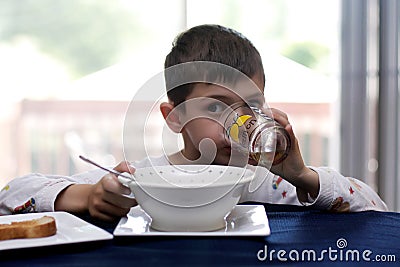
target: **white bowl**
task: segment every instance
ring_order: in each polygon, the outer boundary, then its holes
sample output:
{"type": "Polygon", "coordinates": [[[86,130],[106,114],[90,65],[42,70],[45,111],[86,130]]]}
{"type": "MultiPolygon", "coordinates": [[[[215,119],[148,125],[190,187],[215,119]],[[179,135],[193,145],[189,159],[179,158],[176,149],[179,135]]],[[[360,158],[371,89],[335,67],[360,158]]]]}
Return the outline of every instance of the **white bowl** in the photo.
{"type": "Polygon", "coordinates": [[[138,203],[145,212],[152,218],[151,227],[157,230],[164,231],[211,231],[223,228],[226,226],[225,218],[237,204],[242,194],[245,185],[251,181],[253,174],[251,170],[237,167],[216,165],[170,165],[166,166],[156,166],[136,169],[131,181],[121,177],[119,178],[122,183],[130,187],[138,203]]]}

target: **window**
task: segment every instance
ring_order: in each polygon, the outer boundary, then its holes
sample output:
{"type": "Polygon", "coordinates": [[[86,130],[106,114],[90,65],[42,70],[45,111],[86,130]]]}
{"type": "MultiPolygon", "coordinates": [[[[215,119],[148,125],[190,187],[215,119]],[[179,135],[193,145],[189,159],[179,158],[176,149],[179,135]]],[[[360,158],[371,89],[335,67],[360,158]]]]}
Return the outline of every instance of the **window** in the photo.
{"type": "Polygon", "coordinates": [[[400,162],[400,55],[400,2],[394,0],[390,1],[380,1],[380,8],[379,19],[380,24],[379,31],[380,31],[379,38],[380,45],[379,54],[379,68],[380,72],[379,83],[379,100],[378,105],[379,109],[378,132],[378,158],[377,163],[379,188],[379,192],[383,197],[390,209],[400,211],[400,197],[398,193],[400,190],[400,168],[398,163],[400,162]]]}
{"type": "Polygon", "coordinates": [[[342,29],[343,34],[342,47],[342,73],[341,120],[342,126],[341,161],[342,173],[350,175],[363,177],[366,182],[377,189],[384,200],[388,205],[389,209],[398,211],[400,207],[400,199],[398,195],[400,188],[400,170],[398,166],[400,146],[400,125],[399,108],[400,104],[399,69],[400,3],[396,1],[342,1],[343,8],[342,29]]]}
{"type": "Polygon", "coordinates": [[[67,175],[79,171],[87,170],[88,166],[77,158],[77,153],[83,153],[105,164],[112,164],[123,159],[122,128],[126,109],[135,92],[148,78],[162,70],[164,60],[174,36],[185,27],[184,5],[182,0],[166,1],[140,1],[120,0],[102,1],[80,0],[61,0],[21,1],[5,0],[0,2],[0,68],[2,75],[0,83],[3,93],[0,104],[1,110],[0,124],[2,128],[0,141],[1,151],[1,174],[0,187],[13,177],[31,172],[54,173],[67,175]]]}

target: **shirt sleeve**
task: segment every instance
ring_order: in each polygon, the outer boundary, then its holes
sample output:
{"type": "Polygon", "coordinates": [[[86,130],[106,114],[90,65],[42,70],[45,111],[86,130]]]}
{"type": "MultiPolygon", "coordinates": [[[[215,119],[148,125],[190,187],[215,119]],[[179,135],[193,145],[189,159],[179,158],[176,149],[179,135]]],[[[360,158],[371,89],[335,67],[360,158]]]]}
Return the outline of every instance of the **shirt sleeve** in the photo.
{"type": "MultiPolygon", "coordinates": [[[[70,176],[50,175],[46,175],[34,173],[15,178],[8,183],[5,187],[0,190],[0,215],[35,212],[39,212],[54,211],[54,203],[59,193],[72,184],[95,184],[108,172],[98,169],[94,169],[89,171],[70,176]]],[[[169,163],[165,156],[159,156],[161,157],[145,158],[139,161],[131,162],[131,165],[137,168],[141,168],[156,165],[168,165],[169,163]]]]}
{"type": "Polygon", "coordinates": [[[15,178],[8,183],[0,192],[0,215],[36,212],[54,211],[54,203],[59,193],[67,187],[73,184],[81,183],[94,184],[107,172],[100,170],[94,170],[72,176],[46,175],[34,173],[15,178]]]}
{"type": "Polygon", "coordinates": [[[308,202],[301,202],[297,195],[296,187],[291,184],[282,178],[273,174],[267,170],[256,169],[253,181],[245,188],[242,196],[240,202],[252,201],[275,204],[297,205],[314,206],[316,209],[327,210],[334,212],[353,212],[370,210],[387,211],[387,206],[373,189],[369,186],[361,181],[354,178],[345,177],[333,169],[322,167],[316,168],[310,167],[319,174],[320,190],[317,198],[313,199],[309,196],[308,202]]]}
{"type": "Polygon", "coordinates": [[[386,211],[388,210],[387,206],[374,190],[369,186],[360,180],[350,177],[345,177],[338,172],[332,169],[324,167],[317,168],[311,168],[318,173],[320,182],[320,190],[316,199],[309,198],[309,202],[303,202],[302,205],[311,205],[317,208],[327,210],[334,212],[351,212],[371,210],[386,211]]]}
{"type": "Polygon", "coordinates": [[[239,202],[249,202],[247,201],[255,202],[275,204],[296,205],[303,205],[299,201],[297,196],[296,189],[293,185],[288,182],[280,177],[275,175],[265,168],[261,167],[257,167],[249,166],[252,170],[254,174],[252,181],[245,187],[243,193],[239,202]]]}

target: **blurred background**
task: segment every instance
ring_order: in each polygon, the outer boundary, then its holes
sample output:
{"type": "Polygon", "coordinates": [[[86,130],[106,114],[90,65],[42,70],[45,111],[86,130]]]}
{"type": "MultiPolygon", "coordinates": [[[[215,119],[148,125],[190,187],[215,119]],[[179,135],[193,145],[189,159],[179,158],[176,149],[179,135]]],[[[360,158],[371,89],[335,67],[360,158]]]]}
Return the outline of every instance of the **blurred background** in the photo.
{"type": "MultiPolygon", "coordinates": [[[[33,172],[69,175],[92,168],[77,158],[81,153],[103,164],[112,165],[124,159],[124,150],[134,161],[146,156],[135,141],[123,144],[123,130],[125,114],[132,99],[145,82],[162,71],[164,60],[176,35],[186,29],[199,24],[215,23],[234,28],[250,39],[262,55],[265,67],[266,83],[265,95],[269,106],[281,109],[287,113],[298,137],[306,164],[316,166],[331,166],[346,175],[359,178],[378,191],[392,210],[400,210],[400,186],[399,153],[400,149],[399,86],[399,58],[400,4],[395,0],[355,0],[351,1],[329,0],[224,0],[214,1],[176,0],[164,1],[106,0],[102,1],[86,0],[0,0],[0,127],[0,188],[14,177],[33,172]]],[[[146,127],[147,151],[152,155],[159,155],[164,149],[161,141],[163,122],[161,114],[156,114],[146,127]]],[[[139,135],[144,126],[138,126],[139,135]]],[[[148,116],[137,113],[138,117],[148,116]]]]}

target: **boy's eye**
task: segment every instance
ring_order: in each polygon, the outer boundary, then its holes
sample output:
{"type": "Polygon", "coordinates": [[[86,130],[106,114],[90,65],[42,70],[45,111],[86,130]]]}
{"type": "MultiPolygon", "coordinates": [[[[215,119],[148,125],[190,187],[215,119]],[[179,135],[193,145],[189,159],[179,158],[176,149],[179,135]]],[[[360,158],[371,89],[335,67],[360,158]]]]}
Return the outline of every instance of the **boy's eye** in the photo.
{"type": "Polygon", "coordinates": [[[220,103],[214,103],[210,104],[207,108],[208,111],[215,113],[224,111],[224,105],[220,103]]]}

